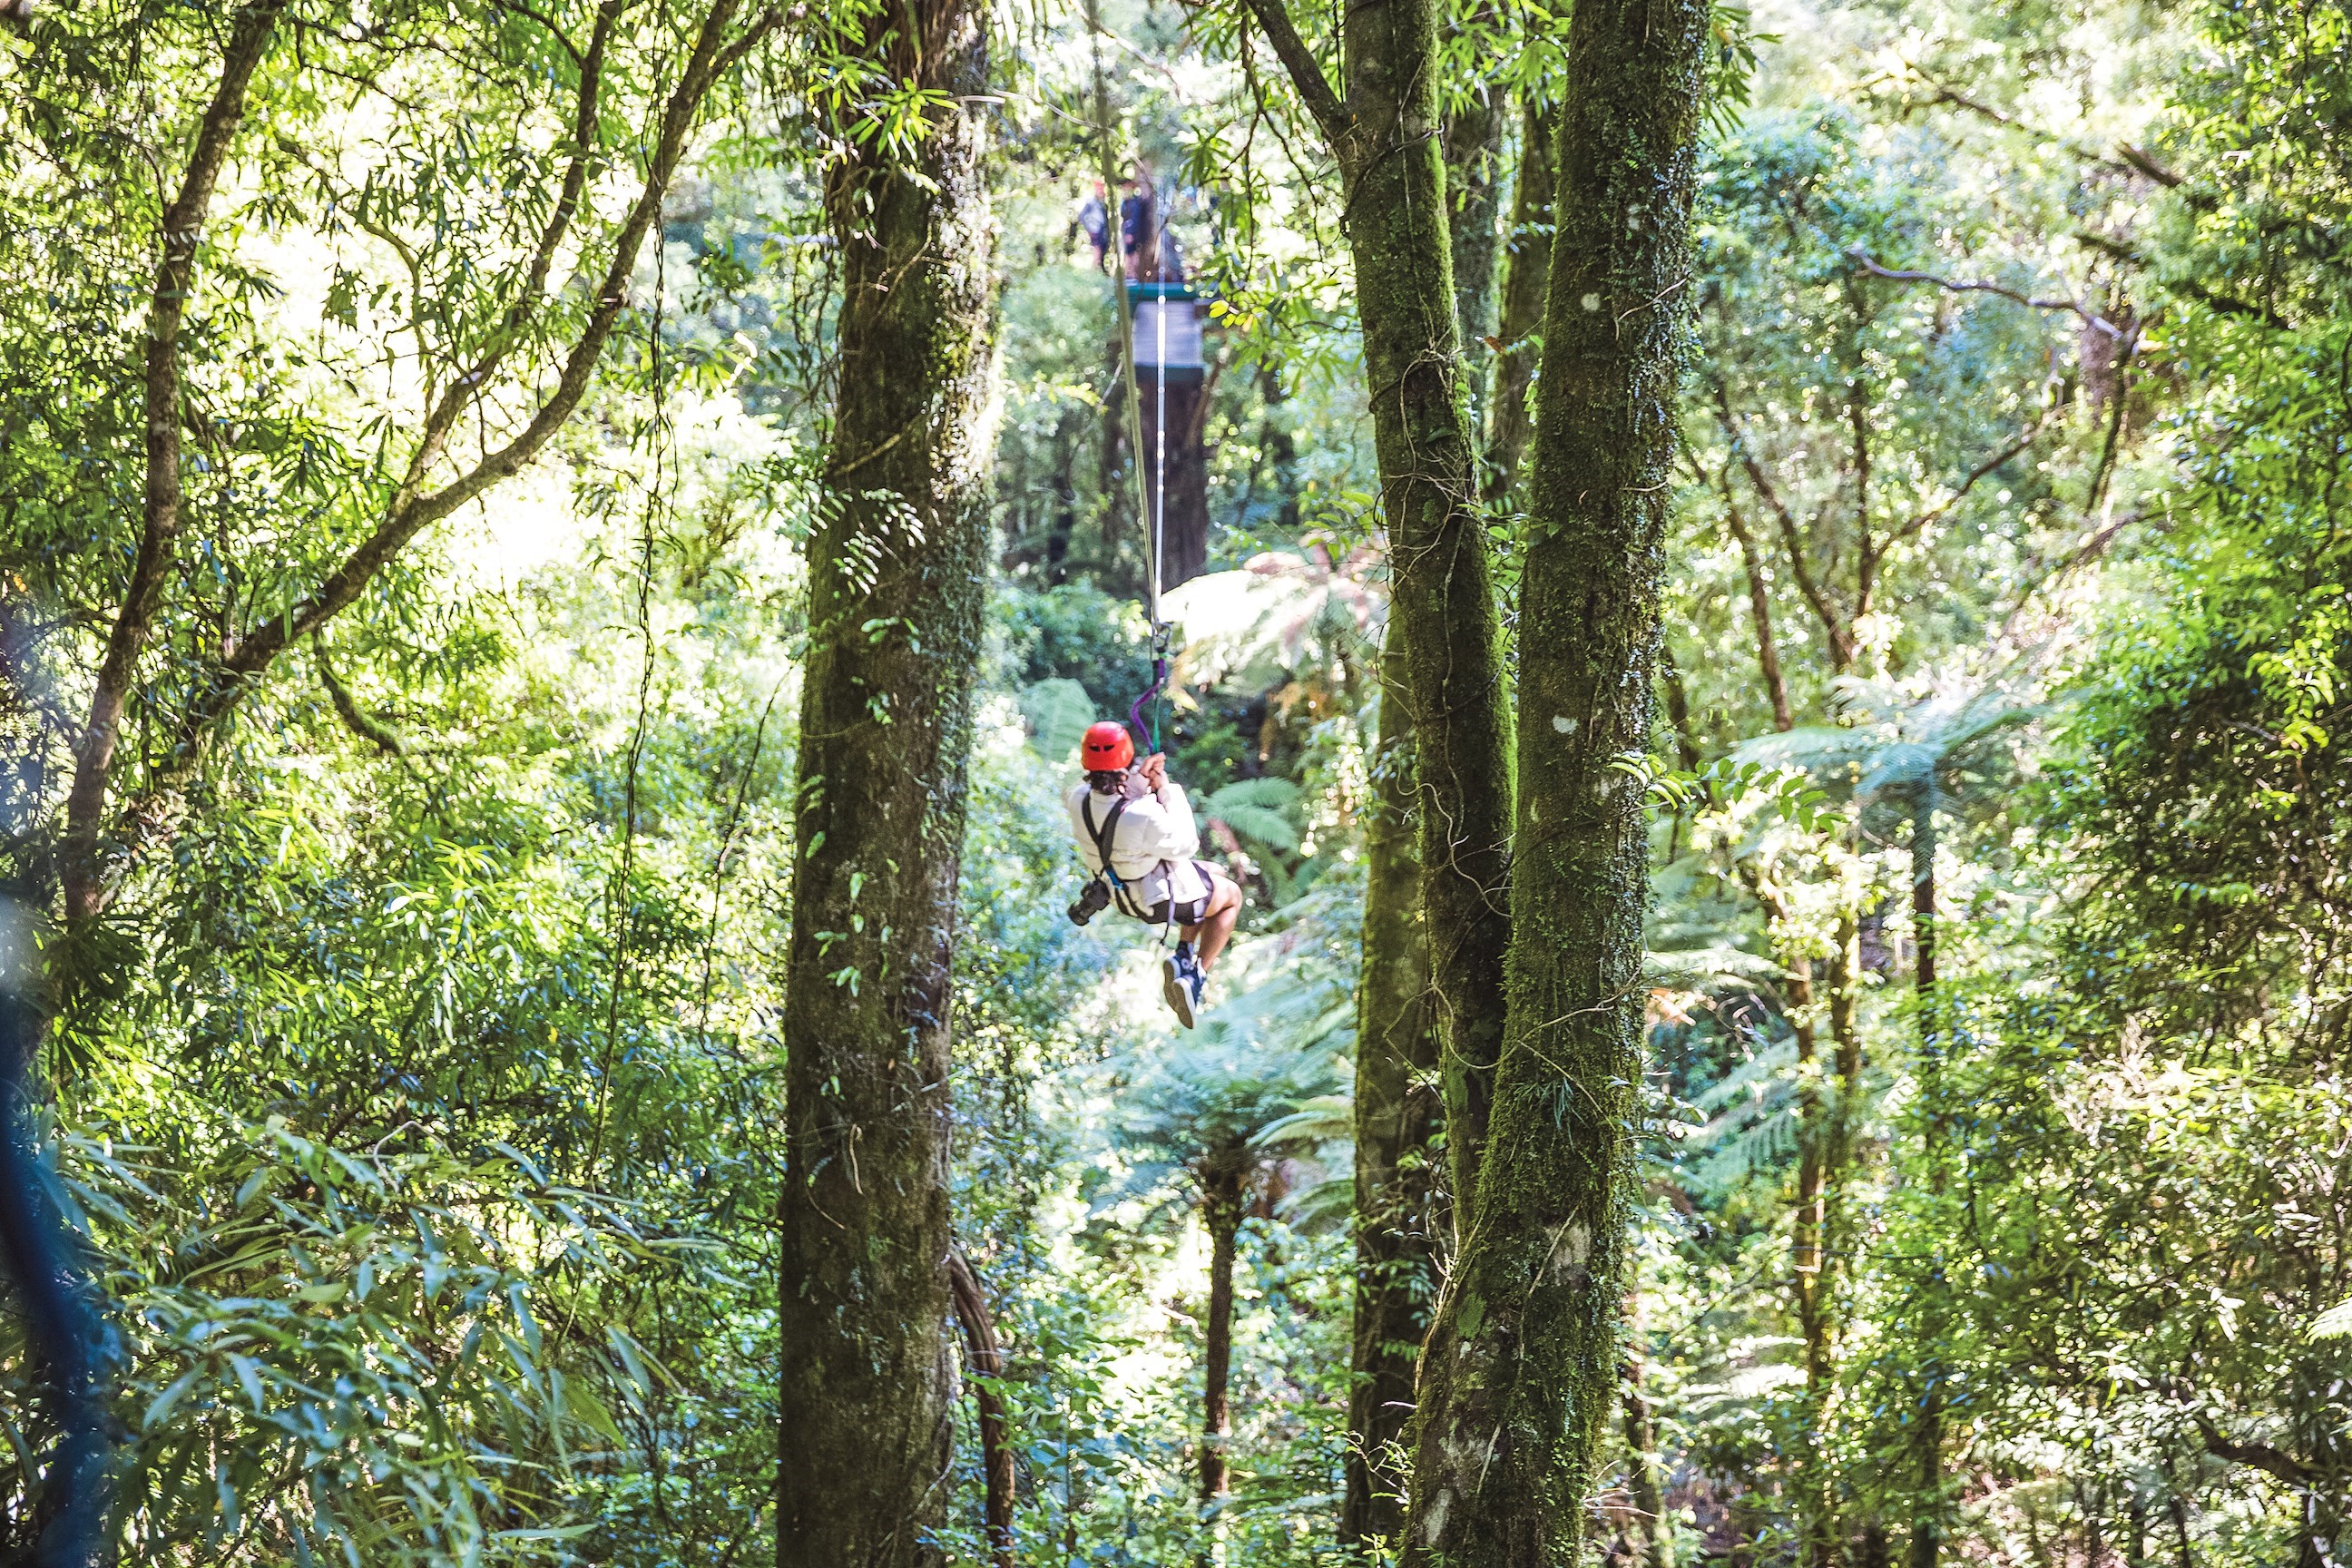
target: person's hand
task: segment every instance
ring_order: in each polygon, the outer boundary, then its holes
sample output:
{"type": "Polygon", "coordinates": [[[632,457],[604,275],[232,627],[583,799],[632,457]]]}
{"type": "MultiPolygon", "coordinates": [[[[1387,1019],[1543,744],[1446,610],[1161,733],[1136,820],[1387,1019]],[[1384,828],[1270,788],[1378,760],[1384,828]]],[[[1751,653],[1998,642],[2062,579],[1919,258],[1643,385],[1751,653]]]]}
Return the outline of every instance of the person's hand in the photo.
{"type": "Polygon", "coordinates": [[[1167,765],[1165,754],[1155,752],[1145,760],[1139,770],[1141,777],[1155,793],[1167,784],[1167,765]]]}

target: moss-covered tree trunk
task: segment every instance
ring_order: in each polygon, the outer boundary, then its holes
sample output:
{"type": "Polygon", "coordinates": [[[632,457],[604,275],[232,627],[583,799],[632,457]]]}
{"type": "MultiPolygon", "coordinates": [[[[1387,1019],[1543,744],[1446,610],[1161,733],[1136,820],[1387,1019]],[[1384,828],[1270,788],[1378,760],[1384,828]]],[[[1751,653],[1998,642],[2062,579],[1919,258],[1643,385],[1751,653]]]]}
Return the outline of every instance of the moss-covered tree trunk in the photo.
{"type": "Polygon", "coordinates": [[[1534,421],[1528,398],[1540,350],[1543,315],[1548,297],[1553,228],[1554,160],[1559,126],[1559,106],[1530,104],[1522,113],[1522,148],[1515,184],[1496,332],[1500,342],[1488,419],[1487,456],[1496,489],[1507,498],[1518,484],[1534,421]]]}
{"type": "Polygon", "coordinates": [[[1580,0],[1570,27],[1556,205],[1558,226],[1545,329],[1519,637],[1518,752],[1524,769],[1513,862],[1507,1028],[1472,1223],[1424,1353],[1404,1563],[1465,1568],[1563,1568],[1576,1562],[1602,1423],[1619,1405],[1623,1215],[1640,1047],[1646,839],[1643,791],[1614,761],[1649,745],[1693,189],[1709,14],[1706,0],[1580,0]]]}
{"type": "Polygon", "coordinates": [[[1490,353],[1485,341],[1496,331],[1496,274],[1499,247],[1498,222],[1506,184],[1502,135],[1508,117],[1499,90],[1468,100],[1445,120],[1443,142],[1449,209],[1448,239],[1458,331],[1461,341],[1474,437],[1483,426],[1490,353]]]}
{"type": "Polygon", "coordinates": [[[1503,960],[1510,931],[1507,904],[1511,775],[1506,687],[1489,542],[1476,506],[1475,464],[1456,315],[1434,82],[1439,65],[1433,0],[1366,0],[1349,9],[1343,44],[1347,100],[1340,101],[1280,0],[1244,0],[1322,131],[1342,173],[1391,570],[1391,609],[1412,673],[1417,813],[1425,929],[1443,1045],[1449,1180],[1456,1198],[1470,1192],[1486,1126],[1503,1024],[1503,960]]]}
{"type": "Polygon", "coordinates": [[[970,721],[986,571],[992,262],[980,110],[967,105],[987,86],[982,9],[967,0],[921,0],[870,22],[864,47],[891,79],[929,85],[957,98],[907,163],[872,146],[859,147],[830,174],[825,199],[842,253],[839,396],[826,479],[831,504],[811,548],[810,635],[802,712],[793,918],[784,987],[788,1174],[782,1200],[779,1560],[783,1568],[906,1568],[939,1561],[930,1535],[942,1516],[956,1377],[948,1329],[950,984],[970,721]]]}
{"type": "Polygon", "coordinates": [[[1436,1097],[1437,1045],[1427,999],[1428,977],[1412,819],[1413,756],[1406,662],[1392,618],[1382,654],[1380,728],[1371,767],[1371,806],[1364,825],[1366,872],[1359,989],[1355,1117],[1354,1224],[1356,1249],[1349,1421],[1340,1537],[1349,1546],[1395,1534],[1402,1521],[1403,1468],[1390,1461],[1411,1415],[1415,1364],[1434,1293],[1435,1164],[1443,1158],[1433,1143],[1441,1121],[1436,1097]]]}

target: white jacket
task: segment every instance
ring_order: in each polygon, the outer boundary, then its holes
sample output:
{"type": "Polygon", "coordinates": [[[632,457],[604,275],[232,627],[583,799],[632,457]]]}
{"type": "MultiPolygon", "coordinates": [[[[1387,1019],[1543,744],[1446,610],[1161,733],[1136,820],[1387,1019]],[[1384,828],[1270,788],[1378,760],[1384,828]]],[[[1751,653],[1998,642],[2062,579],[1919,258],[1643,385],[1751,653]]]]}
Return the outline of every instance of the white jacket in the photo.
{"type": "MultiPolygon", "coordinates": [[[[1113,831],[1109,869],[1127,888],[1118,900],[1127,913],[1146,919],[1152,906],[1162,901],[1187,902],[1207,896],[1210,887],[1192,860],[1200,848],[1199,831],[1183,787],[1171,780],[1155,793],[1144,789],[1139,778],[1129,780],[1130,797],[1113,831]]],[[[1092,873],[1103,869],[1102,858],[1086,818],[1089,812],[1097,829],[1107,822],[1119,797],[1112,792],[1096,793],[1082,780],[1065,797],[1072,831],[1082,861],[1092,873]]]]}

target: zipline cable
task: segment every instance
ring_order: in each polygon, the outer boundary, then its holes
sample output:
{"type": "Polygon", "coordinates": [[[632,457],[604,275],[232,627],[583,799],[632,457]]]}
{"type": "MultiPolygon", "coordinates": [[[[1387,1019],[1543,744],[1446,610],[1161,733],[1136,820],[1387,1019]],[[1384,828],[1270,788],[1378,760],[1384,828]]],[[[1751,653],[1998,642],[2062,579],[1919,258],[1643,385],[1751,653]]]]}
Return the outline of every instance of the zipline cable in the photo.
{"type": "MultiPolygon", "coordinates": [[[[1149,737],[1150,751],[1160,750],[1157,705],[1148,721],[1142,710],[1163,691],[1168,671],[1169,626],[1160,616],[1161,533],[1160,509],[1143,470],[1139,386],[1136,369],[1133,309],[1124,267],[1124,223],[1118,198],[1113,141],[1115,132],[1102,59],[1099,0],[1086,0],[1085,15],[1089,35],[1100,175],[1103,186],[1106,230],[1118,258],[1114,281],[1118,310],[1127,439],[1139,504],[1147,527],[1146,609],[1152,650],[1153,680],[1129,708],[1130,728],[1149,737]]],[[[1156,305],[1158,342],[1158,489],[1164,499],[1165,464],[1165,300],[1156,305]]],[[[1152,241],[1156,252],[1158,240],[1155,199],[1152,241]]]]}

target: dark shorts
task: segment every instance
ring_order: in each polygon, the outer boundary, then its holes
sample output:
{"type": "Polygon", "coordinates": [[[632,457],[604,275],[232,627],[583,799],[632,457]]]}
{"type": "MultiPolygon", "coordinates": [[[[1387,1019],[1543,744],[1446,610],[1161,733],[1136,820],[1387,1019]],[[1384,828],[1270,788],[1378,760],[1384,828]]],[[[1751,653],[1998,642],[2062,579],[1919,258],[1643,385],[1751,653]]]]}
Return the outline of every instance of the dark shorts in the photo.
{"type": "Polygon", "coordinates": [[[1204,918],[1209,905],[1215,896],[1215,881],[1208,867],[1194,860],[1192,865],[1207,890],[1201,898],[1172,903],[1165,899],[1154,904],[1145,917],[1148,923],[1158,925],[1191,926],[1199,924],[1204,918]]]}

